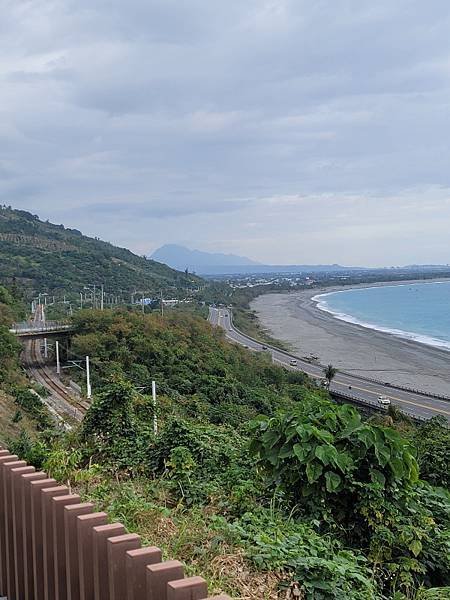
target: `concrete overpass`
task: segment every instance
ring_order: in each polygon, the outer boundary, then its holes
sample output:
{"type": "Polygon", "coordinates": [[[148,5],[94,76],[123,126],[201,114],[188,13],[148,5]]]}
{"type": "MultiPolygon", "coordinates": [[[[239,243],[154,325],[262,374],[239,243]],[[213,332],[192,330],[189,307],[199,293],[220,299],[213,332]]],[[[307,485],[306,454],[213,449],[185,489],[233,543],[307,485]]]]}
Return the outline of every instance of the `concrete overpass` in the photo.
{"type": "Polygon", "coordinates": [[[73,327],[67,324],[55,321],[48,321],[44,323],[41,321],[37,322],[26,322],[16,323],[8,330],[19,338],[24,340],[55,337],[59,337],[63,335],[68,335],[73,331],[73,327]]]}

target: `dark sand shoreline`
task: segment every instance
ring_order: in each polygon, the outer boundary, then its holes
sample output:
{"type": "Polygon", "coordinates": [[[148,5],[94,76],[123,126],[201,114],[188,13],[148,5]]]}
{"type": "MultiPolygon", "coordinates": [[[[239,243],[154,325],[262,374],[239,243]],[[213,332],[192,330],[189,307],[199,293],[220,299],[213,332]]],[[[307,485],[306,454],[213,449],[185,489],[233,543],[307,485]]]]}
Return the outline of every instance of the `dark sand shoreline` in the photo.
{"type": "MultiPolygon", "coordinates": [[[[337,319],[329,313],[317,308],[317,304],[312,298],[323,293],[359,287],[371,287],[383,285],[396,285],[396,282],[383,283],[377,284],[364,284],[352,286],[313,288],[298,292],[275,294],[266,294],[258,297],[250,305],[256,311],[262,327],[267,328],[273,337],[288,343],[299,356],[314,356],[323,364],[332,364],[339,369],[393,383],[410,386],[421,390],[450,395],[450,352],[448,351],[337,319]]],[[[401,285],[411,283],[430,283],[431,281],[404,281],[397,283],[401,285]]]]}

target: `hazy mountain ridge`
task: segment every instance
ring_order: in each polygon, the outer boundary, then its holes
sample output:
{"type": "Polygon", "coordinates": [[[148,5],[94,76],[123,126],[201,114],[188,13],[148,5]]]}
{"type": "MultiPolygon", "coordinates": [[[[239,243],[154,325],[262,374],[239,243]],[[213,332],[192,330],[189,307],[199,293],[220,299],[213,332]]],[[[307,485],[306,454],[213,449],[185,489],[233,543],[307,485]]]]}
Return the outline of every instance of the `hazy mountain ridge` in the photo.
{"type": "Polygon", "coordinates": [[[359,272],[384,273],[391,271],[411,272],[412,275],[423,272],[427,273],[431,271],[441,272],[448,271],[449,265],[413,265],[382,267],[350,266],[336,264],[264,264],[245,257],[232,254],[216,253],[194,250],[175,244],[166,244],[154,251],[151,258],[162,262],[173,268],[180,270],[188,270],[205,276],[226,275],[291,274],[295,275],[334,274],[343,274],[359,272]]]}
{"type": "Polygon", "coordinates": [[[194,250],[175,244],[166,244],[154,251],[150,258],[163,262],[173,268],[181,270],[186,269],[204,275],[238,274],[279,273],[292,273],[329,272],[341,271],[360,270],[360,267],[345,267],[336,264],[332,265],[266,265],[253,260],[246,257],[232,254],[216,253],[194,250]]]}
{"type": "Polygon", "coordinates": [[[215,253],[211,253],[194,249],[190,249],[181,245],[173,244],[165,244],[153,252],[150,258],[164,263],[172,267],[181,270],[188,268],[190,270],[199,270],[203,267],[214,268],[212,267],[241,266],[259,265],[261,264],[247,257],[233,254],[215,253]]]}

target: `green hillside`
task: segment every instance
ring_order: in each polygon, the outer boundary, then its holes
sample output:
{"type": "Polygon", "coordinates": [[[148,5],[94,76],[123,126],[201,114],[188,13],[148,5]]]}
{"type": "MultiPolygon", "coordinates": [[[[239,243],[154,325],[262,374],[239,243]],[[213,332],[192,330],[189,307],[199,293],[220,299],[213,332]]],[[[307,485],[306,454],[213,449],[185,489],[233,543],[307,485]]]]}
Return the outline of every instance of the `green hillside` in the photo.
{"type": "Polygon", "coordinates": [[[103,284],[110,290],[120,290],[127,291],[142,290],[153,292],[160,289],[167,290],[171,288],[183,289],[197,286],[201,279],[174,270],[160,263],[140,257],[125,249],[116,247],[109,243],[82,235],[78,230],[42,221],[35,215],[8,207],[0,207],[0,281],[9,284],[15,280],[17,284],[32,293],[44,290],[50,292],[76,292],[86,284],[103,284]]]}

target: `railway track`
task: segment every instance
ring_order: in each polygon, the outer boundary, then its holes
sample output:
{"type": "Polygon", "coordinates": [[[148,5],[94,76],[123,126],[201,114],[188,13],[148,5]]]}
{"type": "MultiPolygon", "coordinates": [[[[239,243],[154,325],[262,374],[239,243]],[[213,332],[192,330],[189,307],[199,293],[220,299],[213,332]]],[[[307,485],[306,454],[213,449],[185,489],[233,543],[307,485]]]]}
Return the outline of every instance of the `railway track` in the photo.
{"type": "Polygon", "coordinates": [[[64,385],[46,365],[42,357],[39,339],[27,342],[23,356],[25,368],[32,377],[42,385],[50,392],[52,400],[50,404],[57,414],[64,419],[64,415],[69,415],[77,420],[81,420],[89,406],[88,403],[80,401],[70,394],[64,385]]]}

